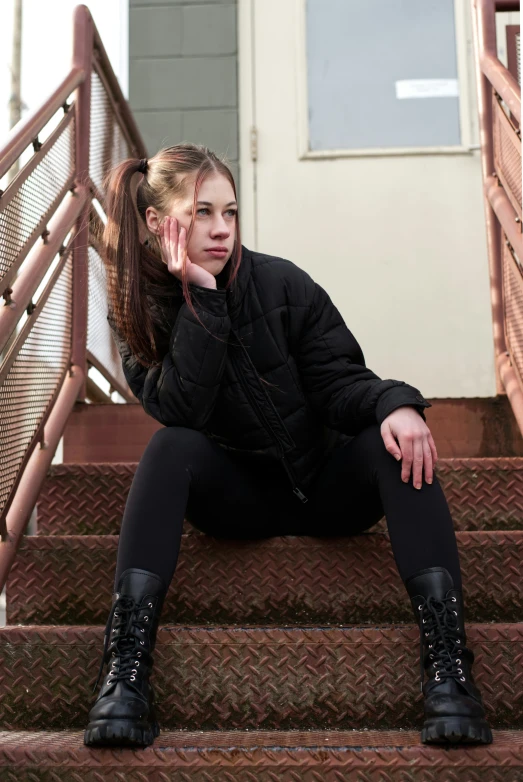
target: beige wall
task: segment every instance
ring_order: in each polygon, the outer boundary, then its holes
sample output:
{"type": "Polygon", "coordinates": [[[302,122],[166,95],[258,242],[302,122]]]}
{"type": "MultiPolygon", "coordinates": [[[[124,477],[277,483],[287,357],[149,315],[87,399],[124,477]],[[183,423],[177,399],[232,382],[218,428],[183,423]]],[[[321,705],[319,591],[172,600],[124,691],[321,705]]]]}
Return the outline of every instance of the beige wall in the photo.
{"type": "MultiPolygon", "coordinates": [[[[300,94],[303,84],[299,0],[239,0],[240,148],[244,243],[259,250],[289,258],[309,272],[328,291],[362,346],[368,365],[381,376],[402,379],[415,384],[429,397],[494,396],[495,387],[490,300],[479,151],[457,154],[357,156],[322,160],[300,159],[300,125],[303,121],[300,94]],[[258,128],[258,160],[253,164],[250,153],[251,126],[258,128]]],[[[476,139],[474,81],[469,25],[465,16],[462,31],[462,62],[469,119],[471,144],[476,139]]]]}

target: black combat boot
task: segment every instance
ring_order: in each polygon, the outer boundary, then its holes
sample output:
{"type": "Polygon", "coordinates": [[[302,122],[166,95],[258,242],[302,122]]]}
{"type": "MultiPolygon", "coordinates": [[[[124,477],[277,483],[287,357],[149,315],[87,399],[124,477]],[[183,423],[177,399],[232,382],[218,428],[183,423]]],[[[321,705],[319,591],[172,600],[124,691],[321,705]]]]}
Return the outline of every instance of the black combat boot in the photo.
{"type": "Polygon", "coordinates": [[[106,678],[103,683],[98,697],[89,714],[89,722],[84,735],[84,743],[89,746],[147,746],[153,743],[155,737],[160,733],[154,710],[154,693],[149,681],[153,663],[152,653],[154,649],[159,619],[166,591],[163,581],[158,575],[141,569],[127,569],[121,575],[105,631],[104,648],[99,674],[94,689],[96,689],[105,664],[110,663],[106,678]]]}
{"type": "Polygon", "coordinates": [[[425,697],[425,720],[421,736],[422,743],[439,744],[459,743],[476,744],[490,744],[493,736],[486,720],[480,693],[474,684],[471,669],[474,658],[472,651],[466,647],[463,601],[461,592],[455,589],[450,574],[446,569],[434,567],[419,571],[407,580],[406,587],[411,600],[415,618],[420,628],[420,657],[422,690],[425,697]],[[428,680],[423,686],[424,670],[427,674],[428,680]]]}

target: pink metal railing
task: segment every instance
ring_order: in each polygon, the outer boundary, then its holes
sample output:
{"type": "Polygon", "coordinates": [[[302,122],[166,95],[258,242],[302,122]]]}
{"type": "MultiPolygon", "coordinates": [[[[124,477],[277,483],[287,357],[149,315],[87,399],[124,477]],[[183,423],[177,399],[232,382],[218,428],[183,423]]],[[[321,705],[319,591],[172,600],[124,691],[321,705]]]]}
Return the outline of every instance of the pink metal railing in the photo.
{"type": "Polygon", "coordinates": [[[507,393],[520,428],[523,433],[523,264],[521,134],[521,90],[515,74],[511,72],[498,60],[496,34],[496,11],[519,11],[519,0],[472,0],[482,163],[489,262],[495,355],[497,393],[507,393]]]}
{"type": "Polygon", "coordinates": [[[103,181],[108,169],[127,156],[145,157],[146,149],[87,7],[79,4],[74,11],[72,70],[40,108],[15,126],[0,151],[0,180],[32,145],[34,151],[4,192],[0,191],[0,293],[4,306],[0,306],[0,480],[0,590],[3,586],[57,446],[75,401],[85,401],[88,365],[94,365],[128,402],[136,402],[123,377],[120,358],[107,323],[103,264],[96,249],[100,220],[92,204],[95,198],[103,211],[104,198],[103,181]],[[54,129],[48,134],[47,124],[52,122],[54,129]]]}

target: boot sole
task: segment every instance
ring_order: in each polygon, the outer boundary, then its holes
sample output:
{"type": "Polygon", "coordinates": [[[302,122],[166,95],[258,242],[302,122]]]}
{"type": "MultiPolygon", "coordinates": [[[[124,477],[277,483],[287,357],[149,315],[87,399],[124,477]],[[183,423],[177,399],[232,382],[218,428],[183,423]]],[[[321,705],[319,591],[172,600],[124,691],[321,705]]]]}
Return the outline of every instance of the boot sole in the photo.
{"type": "Polygon", "coordinates": [[[130,720],[114,720],[100,720],[89,723],[84,733],[84,745],[89,746],[116,746],[145,747],[153,744],[155,738],[161,733],[157,723],[141,723],[130,720]]]}
{"type": "Polygon", "coordinates": [[[460,717],[451,718],[447,717],[442,717],[437,719],[427,720],[424,724],[421,734],[421,741],[425,744],[481,744],[483,745],[492,743],[493,738],[490,728],[485,720],[460,717]]]}

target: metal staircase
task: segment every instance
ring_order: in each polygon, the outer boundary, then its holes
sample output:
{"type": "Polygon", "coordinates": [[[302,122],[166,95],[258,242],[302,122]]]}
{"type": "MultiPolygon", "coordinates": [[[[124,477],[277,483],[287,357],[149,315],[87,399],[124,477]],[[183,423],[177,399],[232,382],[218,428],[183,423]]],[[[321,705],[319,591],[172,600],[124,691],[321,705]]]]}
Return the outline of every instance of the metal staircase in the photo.
{"type": "MultiPolygon", "coordinates": [[[[0,782],[140,782],[340,782],[347,779],[362,782],[512,782],[523,779],[523,445],[521,436],[488,443],[487,459],[469,439],[447,436],[449,453],[460,451],[460,457],[441,459],[438,469],[456,524],[464,577],[470,644],[476,654],[475,674],[494,730],[494,743],[490,747],[442,749],[419,744],[422,707],[418,675],[418,629],[412,625],[408,599],[397,573],[383,523],[359,538],[277,538],[261,541],[218,541],[186,527],[176,573],[167,598],[158,637],[154,675],[162,733],[153,746],[144,750],[85,748],[83,734],[102,648],[103,627],[109,609],[119,525],[137,459],[156,425],[135,404],[118,405],[113,428],[99,424],[100,394],[88,383],[87,368],[94,365],[130,404],[133,400],[122,376],[118,355],[106,329],[102,266],[97,250],[97,231],[103,215],[103,180],[108,168],[124,156],[144,156],[144,147],[86,7],[76,8],[74,68],[40,111],[16,128],[0,154],[0,177],[32,145],[32,153],[0,199],[0,289],[6,305],[0,312],[0,446],[3,460],[0,469],[0,580],[7,585],[7,626],[0,629],[0,782]],[[51,458],[64,431],[66,442],[79,441],[81,433],[110,458],[88,457],[51,466],[51,458]],[[23,535],[36,502],[36,536],[23,535]],[[135,440],[130,451],[124,439],[132,417],[135,440]],[[43,292],[37,290],[49,272],[43,292]]],[[[512,407],[498,413],[498,431],[510,432],[515,418],[523,429],[523,344],[517,324],[523,325],[520,103],[518,80],[496,60],[492,35],[495,12],[515,5],[505,0],[477,0],[474,4],[486,198],[499,391],[508,395],[512,407]]],[[[437,443],[444,434],[435,405],[427,415],[437,443]]]]}

